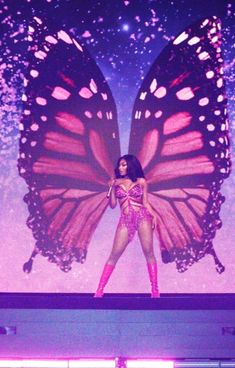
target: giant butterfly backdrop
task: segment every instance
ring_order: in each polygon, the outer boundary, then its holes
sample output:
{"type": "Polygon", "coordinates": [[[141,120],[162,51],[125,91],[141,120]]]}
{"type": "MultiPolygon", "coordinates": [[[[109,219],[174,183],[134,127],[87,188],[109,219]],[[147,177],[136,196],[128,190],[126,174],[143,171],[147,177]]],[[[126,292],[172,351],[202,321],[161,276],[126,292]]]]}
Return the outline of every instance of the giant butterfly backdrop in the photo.
{"type": "MultiPolygon", "coordinates": [[[[106,182],[119,153],[131,152],[139,155],[146,170],[150,184],[150,198],[164,221],[159,225],[160,239],[155,238],[155,248],[159,264],[159,281],[162,293],[193,293],[235,292],[234,208],[234,173],[229,168],[227,132],[227,120],[232,133],[234,122],[234,66],[232,21],[234,10],[230,1],[120,1],[10,1],[1,0],[1,51],[0,62],[1,84],[1,131],[0,185],[1,195],[0,221],[1,245],[0,252],[1,292],[91,292],[95,290],[104,263],[109,253],[118,219],[119,209],[106,208],[106,182]],[[162,263],[160,248],[172,239],[172,214],[164,204],[164,190],[168,190],[168,204],[178,207],[179,225],[188,219],[183,218],[184,208],[195,200],[197,194],[190,186],[190,172],[185,183],[180,173],[186,162],[185,157],[195,166],[194,184],[202,188],[204,175],[209,177],[213,163],[219,170],[204,198],[211,200],[208,216],[207,238],[210,246],[212,239],[216,256],[208,245],[209,253],[200,259],[204,252],[199,250],[196,256],[199,262],[194,262],[195,253],[185,266],[179,255],[176,262],[162,263]],[[52,246],[48,247],[48,235],[42,212],[42,199],[37,196],[40,191],[45,202],[49,199],[47,210],[51,217],[57,201],[65,204],[63,211],[77,210],[76,228],[84,228],[84,248],[65,253],[60,246],[61,236],[69,249],[73,235],[53,234],[55,227],[51,230],[52,246]],[[163,178],[162,164],[168,169],[176,164],[174,153],[178,155],[178,175],[169,176],[166,186],[161,187],[161,178],[156,185],[154,171],[158,162],[158,177],[163,178]],[[187,186],[188,197],[177,191],[181,204],[174,204],[174,196],[169,196],[169,191],[177,182],[180,188],[187,186]],[[205,160],[205,144],[212,146],[206,171],[200,172],[201,160],[205,160]],[[213,51],[203,32],[217,38],[217,52],[213,51]],[[159,141],[163,146],[164,161],[156,161],[159,141]],[[60,172],[66,191],[58,186],[58,176],[53,176],[54,169],[60,172]],[[195,119],[207,128],[191,129],[190,124],[195,119]],[[228,98],[228,120],[225,105],[223,80],[226,82],[226,94],[228,98]],[[193,102],[200,85],[203,92],[197,104],[193,102]],[[47,121],[54,121],[57,128],[48,129],[47,121]],[[217,192],[224,179],[220,192],[226,199],[218,213],[223,198],[217,192]],[[223,78],[219,74],[223,55],[224,61],[223,78]],[[192,41],[185,47],[180,47],[188,36],[192,41]],[[76,177],[76,165],[80,165],[81,177],[76,177]],[[211,71],[203,66],[208,58],[211,71]],[[176,93],[170,93],[165,86],[170,86],[176,93]],[[69,156],[71,167],[65,170],[69,156]],[[200,38],[202,49],[195,45],[200,38]],[[201,151],[199,157],[193,153],[197,150],[201,151]],[[78,196],[82,202],[76,207],[78,196]],[[33,259],[27,262],[33,251],[33,259]],[[179,33],[181,37],[172,42],[179,33]],[[211,83],[215,77],[218,83],[211,83]],[[91,120],[96,113],[96,121],[91,120]],[[224,93],[217,92],[220,87],[224,93]],[[52,153],[47,157],[48,150],[52,153]]],[[[109,292],[148,292],[148,284],[145,260],[136,237],[121,258],[107,288],[109,292]]],[[[56,220],[56,225],[60,232],[60,224],[56,220]]]]}

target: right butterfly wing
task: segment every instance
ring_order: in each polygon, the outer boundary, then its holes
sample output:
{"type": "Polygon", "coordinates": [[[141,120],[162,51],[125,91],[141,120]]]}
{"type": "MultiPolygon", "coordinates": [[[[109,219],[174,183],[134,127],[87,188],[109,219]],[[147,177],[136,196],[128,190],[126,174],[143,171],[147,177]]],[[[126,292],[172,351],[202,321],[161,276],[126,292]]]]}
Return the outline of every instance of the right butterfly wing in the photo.
{"type": "Polygon", "coordinates": [[[25,271],[30,270],[31,262],[36,253],[40,253],[59,266],[62,270],[67,271],[71,268],[72,261],[84,262],[89,242],[94,231],[108,203],[106,196],[108,179],[112,176],[116,158],[120,156],[119,139],[116,108],[111,92],[100,70],[86,50],[70,35],[62,30],[51,33],[39,18],[35,17],[29,28],[29,58],[28,75],[25,82],[26,88],[23,98],[24,106],[22,121],[20,125],[21,134],[20,141],[20,157],[18,163],[20,175],[26,180],[30,192],[24,197],[30,213],[27,223],[31,229],[36,240],[36,246],[29,262],[25,267],[25,271]]]}
{"type": "Polygon", "coordinates": [[[155,62],[144,80],[137,97],[134,107],[129,151],[139,158],[145,170],[151,193],[150,201],[157,214],[157,234],[159,238],[163,261],[168,262],[175,261],[179,271],[184,271],[191,265],[207,254],[213,254],[219,272],[223,271],[223,267],[219,262],[215,254],[212,243],[216,231],[221,225],[219,214],[220,208],[224,198],[219,192],[222,182],[230,174],[230,164],[228,130],[228,125],[226,113],[226,99],[223,76],[220,34],[221,25],[219,19],[213,17],[196,23],[189,27],[178,36],[164,49],[155,62]]]}
{"type": "Polygon", "coordinates": [[[159,240],[161,251],[162,259],[164,263],[175,261],[178,272],[185,272],[191,265],[199,260],[207,254],[211,254],[214,258],[216,265],[216,270],[220,273],[224,271],[224,267],[219,260],[213,248],[212,242],[217,230],[221,227],[222,223],[219,216],[220,209],[224,199],[220,192],[214,186],[214,194],[212,188],[204,185],[191,185],[191,187],[185,185],[178,188],[154,191],[149,196],[149,200],[157,215],[157,221],[156,234],[159,240]]]}

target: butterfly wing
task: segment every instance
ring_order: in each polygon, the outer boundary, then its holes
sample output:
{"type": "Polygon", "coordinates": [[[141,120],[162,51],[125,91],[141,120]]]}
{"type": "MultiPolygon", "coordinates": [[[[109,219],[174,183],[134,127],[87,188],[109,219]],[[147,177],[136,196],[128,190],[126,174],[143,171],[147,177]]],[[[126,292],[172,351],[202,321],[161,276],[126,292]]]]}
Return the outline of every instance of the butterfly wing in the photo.
{"type": "Polygon", "coordinates": [[[217,229],[222,225],[219,216],[220,206],[224,199],[219,190],[224,179],[228,177],[230,170],[228,127],[226,108],[226,99],[223,72],[223,61],[221,53],[221,23],[215,16],[196,23],[189,27],[172,41],[162,52],[155,62],[144,80],[136,99],[133,111],[129,151],[139,158],[145,170],[151,193],[149,197],[151,203],[157,214],[157,233],[164,262],[170,262],[174,260],[180,272],[185,271],[188,267],[208,253],[214,256],[218,272],[222,272],[224,268],[219,262],[213,248],[212,241],[217,229]]]}
{"type": "Polygon", "coordinates": [[[116,158],[120,156],[119,139],[116,108],[111,92],[100,70],[93,59],[81,44],[70,34],[62,30],[51,33],[40,19],[35,17],[29,28],[29,57],[28,74],[25,80],[25,87],[23,114],[20,126],[21,133],[20,140],[20,155],[18,163],[19,173],[27,181],[29,192],[25,197],[30,215],[26,224],[31,228],[36,241],[36,245],[29,262],[24,265],[24,271],[30,271],[32,264],[32,260],[38,252],[47,257],[64,271],[70,270],[73,260],[84,262],[91,237],[108,203],[106,196],[108,179],[112,176],[116,158]]]}

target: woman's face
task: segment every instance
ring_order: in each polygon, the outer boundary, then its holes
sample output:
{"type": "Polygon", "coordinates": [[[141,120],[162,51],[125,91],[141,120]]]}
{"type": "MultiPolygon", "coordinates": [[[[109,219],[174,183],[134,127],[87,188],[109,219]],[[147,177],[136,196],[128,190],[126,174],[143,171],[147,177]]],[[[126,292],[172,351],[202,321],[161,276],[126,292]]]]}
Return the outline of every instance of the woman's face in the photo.
{"type": "Polygon", "coordinates": [[[127,173],[127,163],[125,159],[121,159],[119,163],[119,172],[121,176],[125,176],[127,173]]]}

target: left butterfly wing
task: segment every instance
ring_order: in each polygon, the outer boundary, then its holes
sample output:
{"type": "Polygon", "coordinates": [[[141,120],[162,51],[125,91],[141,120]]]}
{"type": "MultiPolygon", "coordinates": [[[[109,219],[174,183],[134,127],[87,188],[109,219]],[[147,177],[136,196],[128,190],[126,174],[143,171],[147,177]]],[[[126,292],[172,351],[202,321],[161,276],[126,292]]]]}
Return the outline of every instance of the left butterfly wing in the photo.
{"type": "Polygon", "coordinates": [[[99,68],[84,47],[70,34],[62,30],[51,32],[40,18],[35,17],[29,28],[29,59],[28,74],[25,81],[26,88],[23,97],[24,107],[21,125],[19,169],[20,175],[27,181],[29,192],[25,197],[30,215],[26,224],[31,228],[36,241],[36,246],[28,263],[24,265],[24,270],[29,272],[32,265],[32,260],[38,252],[47,257],[65,271],[71,270],[72,261],[84,262],[91,237],[100,219],[108,204],[106,196],[108,179],[113,175],[113,170],[116,159],[120,154],[116,107],[110,90],[99,68]]]}
{"type": "Polygon", "coordinates": [[[168,262],[175,260],[179,271],[184,271],[192,264],[208,253],[213,254],[219,272],[223,272],[223,267],[219,262],[212,246],[212,240],[221,224],[219,213],[223,198],[219,191],[223,180],[229,175],[230,169],[227,112],[226,114],[226,100],[223,73],[223,61],[221,53],[221,24],[218,18],[214,17],[195,23],[179,35],[164,49],[151,68],[143,83],[137,96],[133,111],[129,151],[139,158],[145,170],[150,189],[150,201],[157,214],[157,234],[159,238],[163,261],[168,262]]]}

